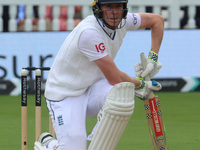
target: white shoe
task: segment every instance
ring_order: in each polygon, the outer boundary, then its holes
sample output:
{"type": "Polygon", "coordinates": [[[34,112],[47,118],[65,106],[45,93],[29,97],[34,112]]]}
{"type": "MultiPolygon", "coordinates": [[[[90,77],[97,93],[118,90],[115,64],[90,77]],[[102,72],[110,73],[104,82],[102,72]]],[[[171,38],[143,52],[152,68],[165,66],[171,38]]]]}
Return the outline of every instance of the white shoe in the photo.
{"type": "Polygon", "coordinates": [[[38,147],[42,147],[38,145],[40,144],[39,143],[42,145],[43,149],[44,150],[57,150],[59,145],[58,146],[58,141],[55,139],[53,137],[50,133],[47,132],[43,133],[42,133],[39,138],[38,141],[35,142],[35,147],[37,147],[40,149],[38,150],[43,150],[38,147]]]}

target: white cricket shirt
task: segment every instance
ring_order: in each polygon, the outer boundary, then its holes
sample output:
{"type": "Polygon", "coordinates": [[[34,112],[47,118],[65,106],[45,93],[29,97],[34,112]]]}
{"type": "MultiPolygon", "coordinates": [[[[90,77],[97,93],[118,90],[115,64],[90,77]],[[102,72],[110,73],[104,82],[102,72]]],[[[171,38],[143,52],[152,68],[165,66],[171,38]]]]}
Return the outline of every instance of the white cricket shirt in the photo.
{"type": "Polygon", "coordinates": [[[115,31],[108,28],[99,23],[93,15],[89,16],[79,23],[74,29],[68,36],[65,40],[60,49],[55,59],[48,76],[46,84],[45,93],[45,97],[50,100],[61,100],[67,97],[80,95],[86,91],[89,87],[99,80],[105,77],[94,61],[95,60],[105,57],[106,55],[110,55],[111,58],[114,59],[123,41],[125,35],[128,30],[134,30],[138,29],[141,23],[141,19],[139,15],[135,13],[128,13],[125,26],[123,28],[115,30],[115,31]]]}

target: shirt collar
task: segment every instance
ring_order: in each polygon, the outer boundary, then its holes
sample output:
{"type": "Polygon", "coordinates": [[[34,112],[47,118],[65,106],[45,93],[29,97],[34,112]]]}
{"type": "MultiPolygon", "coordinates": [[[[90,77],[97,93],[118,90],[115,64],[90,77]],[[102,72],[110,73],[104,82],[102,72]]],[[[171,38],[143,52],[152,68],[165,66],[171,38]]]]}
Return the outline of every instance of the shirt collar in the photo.
{"type": "Polygon", "coordinates": [[[103,29],[108,35],[111,39],[114,39],[115,33],[116,31],[109,28],[104,24],[102,20],[98,19],[100,24],[103,29]]]}

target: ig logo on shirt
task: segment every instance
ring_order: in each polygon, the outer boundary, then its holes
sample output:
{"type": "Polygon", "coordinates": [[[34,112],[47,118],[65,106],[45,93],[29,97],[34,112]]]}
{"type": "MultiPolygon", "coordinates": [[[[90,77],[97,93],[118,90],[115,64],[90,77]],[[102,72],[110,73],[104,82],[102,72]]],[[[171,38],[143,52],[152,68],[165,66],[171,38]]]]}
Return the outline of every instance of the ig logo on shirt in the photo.
{"type": "Polygon", "coordinates": [[[100,43],[99,45],[95,45],[97,52],[101,52],[99,51],[103,52],[105,50],[105,46],[104,43],[100,43]]]}

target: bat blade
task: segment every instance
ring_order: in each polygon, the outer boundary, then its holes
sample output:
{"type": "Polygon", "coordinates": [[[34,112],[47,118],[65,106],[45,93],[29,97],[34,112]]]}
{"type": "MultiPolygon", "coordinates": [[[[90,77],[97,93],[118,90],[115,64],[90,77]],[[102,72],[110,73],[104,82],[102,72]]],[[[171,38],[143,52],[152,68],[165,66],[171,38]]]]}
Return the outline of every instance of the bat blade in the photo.
{"type": "Polygon", "coordinates": [[[148,99],[144,101],[144,105],[146,113],[147,122],[148,122],[149,131],[150,133],[153,150],[167,150],[169,149],[167,144],[166,139],[165,129],[163,121],[162,113],[160,105],[160,102],[158,96],[155,96],[155,97],[148,99]]]}
{"type": "MultiPolygon", "coordinates": [[[[144,101],[144,105],[146,113],[146,117],[148,122],[149,131],[150,133],[153,150],[169,150],[169,146],[167,144],[166,140],[165,129],[163,121],[162,113],[158,96],[155,96],[153,92],[154,91],[150,91],[147,100],[144,101]]],[[[141,53],[140,56],[141,62],[144,69],[147,67],[147,59],[144,54],[145,53],[141,53]]],[[[147,76],[144,78],[146,81],[150,81],[150,76],[147,76]]]]}

